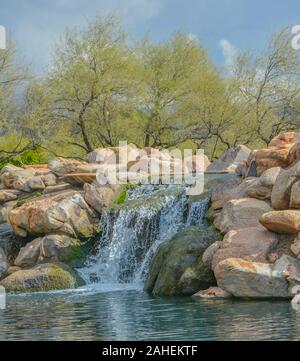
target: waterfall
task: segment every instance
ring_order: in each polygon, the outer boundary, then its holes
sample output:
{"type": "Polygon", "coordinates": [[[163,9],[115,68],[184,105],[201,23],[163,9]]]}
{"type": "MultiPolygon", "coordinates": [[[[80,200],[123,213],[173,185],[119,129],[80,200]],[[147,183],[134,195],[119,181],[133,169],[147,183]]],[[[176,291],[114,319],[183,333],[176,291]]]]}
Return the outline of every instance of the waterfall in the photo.
{"type": "Polygon", "coordinates": [[[196,225],[201,225],[210,201],[209,197],[201,201],[189,203],[185,187],[175,185],[163,186],[143,185],[129,191],[125,204],[114,206],[103,212],[100,223],[102,231],[95,257],[90,257],[84,268],[78,270],[87,283],[116,284],[138,284],[142,285],[147,275],[151,260],[160,244],[168,239],[185,226],[196,225]]]}
{"type": "Polygon", "coordinates": [[[203,225],[203,221],[208,210],[210,205],[210,198],[211,197],[207,196],[202,199],[191,203],[189,209],[188,217],[187,218],[187,222],[186,222],[188,226],[195,226],[199,227],[199,226],[203,225]]]}

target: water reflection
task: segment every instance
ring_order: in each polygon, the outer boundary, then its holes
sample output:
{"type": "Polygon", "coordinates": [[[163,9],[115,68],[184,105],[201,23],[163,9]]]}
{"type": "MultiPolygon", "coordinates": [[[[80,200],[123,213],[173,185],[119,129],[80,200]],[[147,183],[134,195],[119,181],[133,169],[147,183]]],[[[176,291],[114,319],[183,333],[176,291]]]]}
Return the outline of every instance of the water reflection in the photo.
{"type": "Polygon", "coordinates": [[[0,340],[300,340],[300,314],[294,311],[289,302],[266,302],[208,301],[196,302],[188,298],[163,299],[150,297],[142,292],[133,290],[114,292],[90,292],[86,291],[78,292],[9,296],[6,310],[0,310],[0,340]]]}

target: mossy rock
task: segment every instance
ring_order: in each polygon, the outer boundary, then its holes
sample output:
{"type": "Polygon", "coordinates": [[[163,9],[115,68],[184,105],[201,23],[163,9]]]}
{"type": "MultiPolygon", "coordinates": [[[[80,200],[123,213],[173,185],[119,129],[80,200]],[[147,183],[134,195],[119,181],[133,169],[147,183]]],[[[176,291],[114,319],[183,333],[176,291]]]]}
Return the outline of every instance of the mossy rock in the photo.
{"type": "Polygon", "coordinates": [[[190,295],[215,285],[216,283],[213,272],[203,263],[202,258],[204,251],[213,243],[220,240],[221,236],[214,227],[190,227],[181,231],[168,241],[162,244],[159,248],[151,263],[149,276],[145,286],[146,291],[154,295],[161,296],[190,295]]]}
{"type": "Polygon", "coordinates": [[[82,268],[87,260],[89,256],[96,254],[99,236],[99,234],[96,235],[87,239],[81,239],[73,248],[70,256],[69,257],[65,262],[71,267],[76,269],[77,268],[82,268]]]}
{"type": "Polygon", "coordinates": [[[210,207],[207,212],[206,215],[206,217],[205,217],[208,223],[211,225],[215,222],[214,221],[216,214],[215,210],[211,207],[210,207]]]}
{"type": "Polygon", "coordinates": [[[0,284],[9,292],[35,292],[57,290],[73,289],[84,284],[84,281],[70,268],[64,264],[60,263],[53,264],[51,263],[47,263],[38,265],[31,269],[17,271],[4,279],[0,284]]]}
{"type": "Polygon", "coordinates": [[[137,209],[142,206],[153,209],[159,211],[165,204],[165,196],[170,196],[179,197],[183,191],[183,189],[179,187],[169,188],[170,189],[159,190],[159,187],[157,192],[146,195],[140,198],[128,200],[126,195],[126,200],[122,203],[123,202],[116,203],[107,209],[115,212],[122,210],[128,210],[137,209]]]}

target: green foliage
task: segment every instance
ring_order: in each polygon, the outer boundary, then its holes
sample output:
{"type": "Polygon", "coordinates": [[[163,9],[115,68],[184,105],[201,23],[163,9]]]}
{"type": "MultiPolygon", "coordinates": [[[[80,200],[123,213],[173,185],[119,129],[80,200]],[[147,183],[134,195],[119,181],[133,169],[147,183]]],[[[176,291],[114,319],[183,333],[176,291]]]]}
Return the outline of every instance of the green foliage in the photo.
{"type": "MultiPolygon", "coordinates": [[[[122,139],[142,147],[175,148],[203,148],[212,161],[231,147],[244,144],[254,148],[268,144],[272,138],[280,133],[291,130],[300,131],[300,60],[290,44],[290,31],[285,29],[272,37],[263,53],[254,56],[247,52],[239,54],[229,70],[217,69],[203,46],[183,32],[177,32],[164,42],[154,43],[147,39],[134,44],[128,40],[118,18],[111,16],[102,18],[97,16],[84,27],[66,31],[54,53],[53,66],[43,78],[31,79],[25,88],[23,100],[16,102],[15,93],[26,77],[19,67],[15,65],[15,49],[11,45],[6,52],[0,52],[0,109],[0,168],[9,162],[18,165],[47,162],[52,156],[69,156],[85,159],[87,153],[98,147],[116,146],[122,139]]],[[[126,201],[126,190],[119,196],[119,202],[126,201]]]]}
{"type": "Polygon", "coordinates": [[[122,190],[119,195],[115,203],[118,205],[124,204],[127,199],[127,195],[128,191],[135,188],[137,186],[132,184],[127,184],[122,187],[122,190]]]}
{"type": "Polygon", "coordinates": [[[20,161],[21,163],[26,165],[35,164],[43,164],[48,162],[48,156],[45,152],[45,151],[40,148],[36,148],[38,149],[29,150],[20,155],[20,161]]]}
{"type": "Polygon", "coordinates": [[[5,165],[9,163],[18,166],[36,164],[43,164],[48,162],[49,160],[49,155],[47,152],[40,148],[35,148],[37,149],[32,149],[20,154],[13,157],[6,161],[2,162],[0,160],[0,169],[4,167],[5,165]]]}

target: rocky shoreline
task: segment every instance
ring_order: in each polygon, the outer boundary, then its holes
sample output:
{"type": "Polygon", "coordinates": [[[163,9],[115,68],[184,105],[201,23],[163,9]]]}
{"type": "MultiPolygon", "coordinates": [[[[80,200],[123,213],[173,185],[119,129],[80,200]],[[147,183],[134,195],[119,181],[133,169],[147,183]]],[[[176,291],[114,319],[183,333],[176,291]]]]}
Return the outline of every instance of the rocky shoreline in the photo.
{"type": "MultiPolygon", "coordinates": [[[[285,133],[273,139],[268,148],[252,151],[244,146],[229,150],[217,161],[211,164],[205,156],[204,161],[206,172],[228,173],[232,175],[209,185],[208,190],[211,195],[211,205],[207,215],[209,225],[199,229],[188,229],[177,234],[167,243],[160,246],[151,264],[149,277],[144,289],[155,295],[194,295],[194,299],[213,299],[233,297],[251,299],[281,298],[290,299],[296,296],[293,302],[297,302],[297,294],[300,283],[300,243],[298,235],[300,228],[300,133],[285,133]]],[[[95,172],[103,172],[103,177],[110,171],[112,155],[118,156],[118,148],[97,149],[88,155],[87,162],[71,159],[56,158],[47,165],[35,165],[22,168],[8,165],[1,170],[0,209],[0,284],[11,292],[27,292],[78,287],[83,283],[74,269],[82,264],[98,233],[102,210],[126,199],[126,186],[99,185],[95,172]]],[[[174,168],[176,160],[163,158],[163,153],[157,150],[144,149],[161,167],[163,162],[174,168]]],[[[126,170],[134,172],[145,161],[141,158],[137,161],[129,156],[126,170]]],[[[185,166],[192,174],[195,161],[192,157],[185,166]]],[[[128,145],[129,150],[134,153],[141,152],[135,145],[128,145]]]]}

